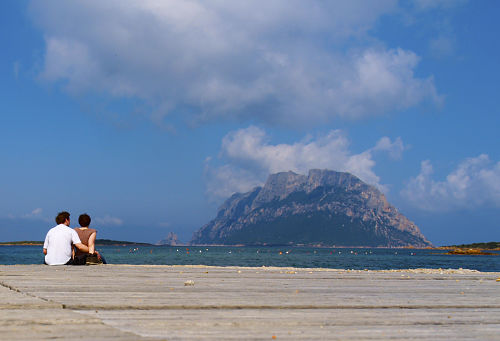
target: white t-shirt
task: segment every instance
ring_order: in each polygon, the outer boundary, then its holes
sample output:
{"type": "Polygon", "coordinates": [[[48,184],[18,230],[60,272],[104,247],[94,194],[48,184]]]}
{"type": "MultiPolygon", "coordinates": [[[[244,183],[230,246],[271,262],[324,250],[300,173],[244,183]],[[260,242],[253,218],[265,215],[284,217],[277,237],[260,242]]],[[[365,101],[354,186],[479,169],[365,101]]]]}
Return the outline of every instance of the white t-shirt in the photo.
{"type": "Polygon", "coordinates": [[[72,258],[72,244],[82,243],[76,231],[69,227],[63,224],[59,224],[48,231],[45,240],[43,248],[47,250],[47,254],[45,257],[46,264],[51,265],[64,265],[72,258]]]}

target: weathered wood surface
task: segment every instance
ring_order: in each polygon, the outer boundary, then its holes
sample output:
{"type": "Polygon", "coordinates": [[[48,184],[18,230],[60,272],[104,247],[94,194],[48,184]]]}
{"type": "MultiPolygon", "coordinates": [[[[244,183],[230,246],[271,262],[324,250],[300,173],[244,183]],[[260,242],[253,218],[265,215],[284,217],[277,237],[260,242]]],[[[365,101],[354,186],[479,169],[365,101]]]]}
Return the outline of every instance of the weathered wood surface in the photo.
{"type": "Polygon", "coordinates": [[[180,340],[207,339],[219,340],[228,339],[281,339],[292,340],[326,339],[337,340],[349,339],[384,340],[389,339],[460,340],[500,340],[500,273],[486,273],[464,270],[359,271],[315,269],[217,267],[193,266],[131,266],[121,265],[66,267],[52,267],[37,265],[20,265],[16,266],[0,266],[0,340],[62,339],[103,340],[107,339],[134,340],[157,339],[180,340]],[[188,281],[193,281],[195,285],[184,285],[188,281]]]}

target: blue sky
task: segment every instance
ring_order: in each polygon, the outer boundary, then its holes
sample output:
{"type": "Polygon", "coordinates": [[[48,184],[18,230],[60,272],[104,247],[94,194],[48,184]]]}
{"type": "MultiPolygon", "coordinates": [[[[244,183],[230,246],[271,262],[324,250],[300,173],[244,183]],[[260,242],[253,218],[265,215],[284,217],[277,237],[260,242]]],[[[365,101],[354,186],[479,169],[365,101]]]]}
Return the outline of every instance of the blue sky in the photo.
{"type": "Polygon", "coordinates": [[[424,235],[436,245],[500,240],[500,156],[498,92],[500,49],[497,36],[500,28],[496,15],[500,8],[498,1],[421,0],[407,1],[258,1],[246,2],[198,1],[4,1],[0,2],[0,92],[0,149],[2,164],[0,182],[0,226],[3,240],[42,240],[58,210],[69,210],[75,219],[82,212],[90,213],[101,238],[156,242],[172,231],[188,242],[193,232],[214,217],[218,206],[233,192],[246,191],[263,183],[269,173],[292,170],[304,174],[312,167],[348,171],[382,190],[393,205],[419,226],[424,235]]]}

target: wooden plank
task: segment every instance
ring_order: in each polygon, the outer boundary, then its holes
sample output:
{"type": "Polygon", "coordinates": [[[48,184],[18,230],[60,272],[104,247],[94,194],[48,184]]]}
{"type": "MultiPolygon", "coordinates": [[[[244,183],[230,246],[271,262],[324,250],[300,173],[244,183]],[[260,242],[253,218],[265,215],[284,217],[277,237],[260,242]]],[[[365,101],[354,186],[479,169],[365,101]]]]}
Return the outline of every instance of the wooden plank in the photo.
{"type": "MultiPolygon", "coordinates": [[[[116,266],[51,267],[38,265],[21,266],[0,266],[0,299],[7,295],[6,290],[17,295],[14,307],[4,303],[4,311],[13,308],[28,321],[36,325],[35,317],[29,314],[33,304],[45,304],[47,311],[59,305],[61,311],[82,316],[83,324],[108,326],[109,330],[145,337],[185,340],[198,339],[269,339],[273,336],[289,339],[343,339],[348,338],[374,340],[393,338],[418,339],[497,340],[500,331],[500,273],[483,273],[462,269],[450,270],[364,271],[317,269],[217,267],[195,266],[116,266]],[[195,285],[184,285],[191,280],[195,285]]],[[[67,320],[64,329],[75,323],[67,320]]],[[[0,332],[6,327],[0,324],[0,332]]]]}
{"type": "Polygon", "coordinates": [[[121,311],[101,311],[95,312],[86,310],[82,312],[102,319],[105,323],[120,329],[133,332],[143,336],[162,337],[169,339],[204,339],[208,340],[233,339],[247,340],[252,339],[264,340],[271,339],[273,335],[280,339],[294,339],[305,340],[322,339],[343,340],[348,338],[354,340],[385,340],[390,338],[403,339],[440,340],[459,340],[464,339],[487,340],[498,340],[500,320],[500,310],[485,309],[471,310],[442,309],[429,311],[418,309],[345,309],[269,310],[239,309],[237,310],[162,310],[148,311],[146,315],[143,310],[121,311]]]}

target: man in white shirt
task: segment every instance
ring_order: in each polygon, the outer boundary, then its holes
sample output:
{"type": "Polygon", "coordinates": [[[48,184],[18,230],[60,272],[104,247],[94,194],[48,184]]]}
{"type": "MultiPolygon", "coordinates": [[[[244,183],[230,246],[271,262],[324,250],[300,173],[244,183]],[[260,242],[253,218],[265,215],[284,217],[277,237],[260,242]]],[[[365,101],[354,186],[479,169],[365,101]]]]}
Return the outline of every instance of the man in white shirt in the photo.
{"type": "Polygon", "coordinates": [[[45,255],[45,263],[48,265],[69,265],[73,264],[72,253],[72,244],[80,250],[89,253],[89,248],[82,243],[76,231],[70,228],[70,214],[65,211],[58,213],[56,218],[56,222],[58,225],[49,230],[46,236],[43,248],[43,252],[45,255]]]}

